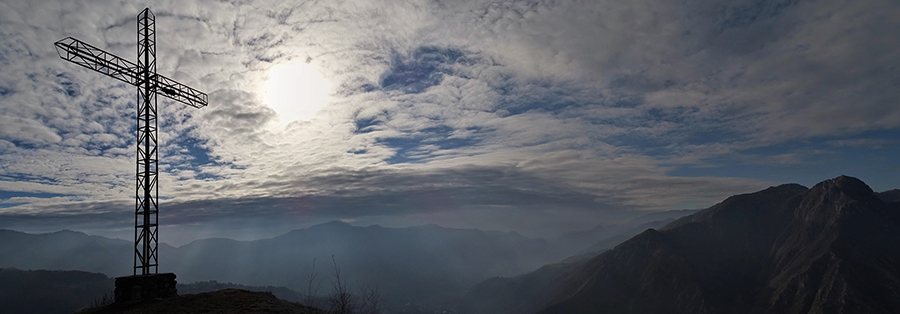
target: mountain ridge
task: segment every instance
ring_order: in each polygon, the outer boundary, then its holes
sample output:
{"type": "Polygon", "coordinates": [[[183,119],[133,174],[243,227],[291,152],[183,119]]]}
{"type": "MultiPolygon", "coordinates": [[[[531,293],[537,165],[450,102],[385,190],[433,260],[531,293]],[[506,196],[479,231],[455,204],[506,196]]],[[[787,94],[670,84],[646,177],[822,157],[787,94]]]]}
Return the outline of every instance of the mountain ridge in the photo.
{"type": "Polygon", "coordinates": [[[551,291],[559,291],[560,287],[554,280],[562,276],[567,276],[592,258],[650,228],[659,228],[681,216],[690,214],[698,210],[678,210],[647,214],[620,225],[599,226],[583,231],[570,232],[561,237],[558,241],[568,239],[574,242],[576,247],[590,243],[594,243],[589,248],[577,250],[576,254],[556,263],[545,265],[535,271],[512,277],[496,277],[488,279],[472,287],[462,296],[454,302],[455,308],[462,313],[477,314],[511,314],[528,313],[536,311],[553,297],[551,291]],[[654,220],[660,217],[664,220],[654,220]]]}
{"type": "MultiPolygon", "coordinates": [[[[304,272],[285,276],[290,271],[309,269],[307,264],[315,258],[326,272],[333,257],[352,279],[363,283],[392,282],[383,290],[407,298],[392,301],[399,303],[421,300],[434,303],[470,289],[467,295],[483,295],[505,300],[502,304],[473,303],[491,308],[490,313],[591,313],[599,308],[609,312],[650,313],[682,312],[699,313],[817,313],[826,307],[838,309],[835,313],[898,311],[900,284],[900,249],[893,245],[900,237],[900,203],[887,201],[891,191],[876,193],[857,178],[842,176],[807,187],[796,184],[785,184],[746,194],[732,196],[711,207],[672,221],[664,220],[633,227],[635,235],[606,252],[587,253],[566,259],[546,240],[525,237],[515,232],[447,228],[435,225],[395,228],[374,225],[363,227],[335,221],[291,231],[273,238],[244,241],[221,238],[201,239],[176,248],[160,243],[164,265],[174,268],[181,281],[219,280],[249,285],[287,286],[301,292],[304,272]],[[394,262],[383,264],[390,257],[394,262]]],[[[12,239],[15,246],[0,245],[0,267],[10,267],[9,263],[54,253],[34,264],[38,268],[57,267],[71,261],[56,256],[100,248],[105,243],[115,250],[130,249],[130,241],[106,238],[69,230],[35,235],[0,228],[0,241],[12,239]],[[21,239],[34,236],[64,249],[30,245],[21,239]],[[26,247],[24,256],[8,253],[26,247]]],[[[81,267],[110,268],[103,252],[66,265],[69,269],[81,267]]],[[[584,244],[592,237],[604,237],[610,234],[607,227],[598,227],[570,234],[584,244]]],[[[619,239],[605,239],[594,245],[610,246],[619,239]]],[[[130,266],[130,256],[122,265],[130,266]]]]}
{"type": "Polygon", "coordinates": [[[658,230],[648,230],[594,258],[559,282],[563,287],[539,313],[612,313],[819,313],[896,312],[900,311],[900,278],[900,251],[894,243],[900,238],[900,210],[884,202],[863,182],[853,177],[841,176],[808,188],[792,184],[769,188],[758,192],[733,196],[707,209],[675,221],[658,230]]]}
{"type": "MultiPolygon", "coordinates": [[[[307,286],[306,277],[314,271],[319,273],[317,281],[327,288],[332,260],[355,283],[362,285],[379,285],[386,298],[400,304],[412,302],[435,302],[453,297],[476,283],[493,276],[509,276],[531,271],[565,256],[546,240],[527,238],[517,233],[471,229],[457,229],[429,226],[418,228],[388,228],[377,226],[359,227],[340,222],[332,222],[289,232],[277,237],[250,241],[240,241],[222,238],[198,240],[176,248],[160,243],[160,272],[175,272],[182,283],[214,280],[253,286],[283,286],[302,292],[307,286]],[[311,267],[315,261],[317,269],[311,267]]],[[[10,231],[0,233],[0,267],[63,270],[79,270],[106,274],[113,277],[131,273],[132,256],[124,253],[132,250],[130,241],[92,236],[77,232],[66,232],[35,235],[10,231]]]]}
{"type": "Polygon", "coordinates": [[[891,190],[885,191],[877,193],[875,194],[883,201],[888,203],[899,202],[900,202],[900,189],[893,189],[891,190]]]}

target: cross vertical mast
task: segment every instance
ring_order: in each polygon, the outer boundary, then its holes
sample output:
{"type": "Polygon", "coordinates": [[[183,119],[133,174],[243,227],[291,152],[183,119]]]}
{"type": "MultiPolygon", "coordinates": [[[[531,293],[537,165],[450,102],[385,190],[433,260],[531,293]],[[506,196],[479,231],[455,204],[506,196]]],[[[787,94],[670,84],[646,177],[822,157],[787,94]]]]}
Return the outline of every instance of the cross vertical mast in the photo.
{"type": "Polygon", "coordinates": [[[158,272],[158,257],[157,253],[158,235],[158,160],[157,137],[158,122],[157,115],[157,101],[155,87],[156,76],[155,17],[148,9],[144,9],[138,16],[137,30],[138,48],[137,46],[138,61],[137,138],[137,163],[135,223],[135,251],[134,274],[146,275],[158,272]]]}
{"type": "MultiPolygon", "coordinates": [[[[137,17],[137,52],[138,60],[137,64],[114,55],[101,49],[71,37],[65,38],[54,43],[61,58],[137,87],[136,131],[137,145],[137,155],[135,209],[135,232],[133,274],[145,276],[158,273],[158,138],[157,97],[161,91],[162,96],[198,109],[207,106],[208,102],[207,94],[164,76],[157,74],[155,17],[147,7],[137,17]]],[[[119,284],[117,279],[116,301],[119,301],[119,284]]],[[[130,288],[123,288],[122,293],[128,292],[130,288]]],[[[174,274],[170,274],[172,280],[174,289],[174,274]]],[[[123,283],[123,287],[130,286],[123,283]]]]}

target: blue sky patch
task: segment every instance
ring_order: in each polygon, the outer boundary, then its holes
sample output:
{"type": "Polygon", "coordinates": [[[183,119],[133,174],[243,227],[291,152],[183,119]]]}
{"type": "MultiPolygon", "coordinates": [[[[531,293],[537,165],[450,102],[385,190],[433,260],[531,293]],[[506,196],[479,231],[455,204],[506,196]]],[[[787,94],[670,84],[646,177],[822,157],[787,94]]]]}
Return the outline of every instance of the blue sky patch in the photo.
{"type": "Polygon", "coordinates": [[[172,169],[191,170],[196,171],[195,179],[218,179],[221,177],[214,175],[199,171],[200,166],[221,165],[221,164],[212,159],[209,153],[209,149],[204,147],[205,143],[194,137],[182,136],[171,142],[181,149],[187,150],[187,152],[173,152],[168,155],[187,155],[187,160],[179,162],[166,162],[166,159],[162,159],[161,163],[167,163],[172,169]]]}
{"type": "Polygon", "coordinates": [[[719,26],[720,31],[732,28],[740,28],[747,27],[762,19],[773,18],[778,16],[786,9],[796,4],[797,0],[787,0],[779,1],[761,0],[746,5],[724,6],[720,9],[721,22],[719,26]]]}
{"type": "Polygon", "coordinates": [[[390,90],[398,90],[408,93],[419,93],[430,87],[441,83],[445,74],[453,74],[452,70],[449,66],[458,62],[470,62],[462,51],[456,49],[428,46],[419,48],[406,58],[396,54],[391,68],[381,81],[381,87],[390,90]]]}
{"type": "MultiPolygon", "coordinates": [[[[62,196],[66,196],[66,194],[51,193],[37,192],[39,193],[31,192],[22,192],[8,191],[0,190],[0,199],[5,201],[11,198],[16,197],[23,197],[46,198],[57,197],[62,196]]],[[[6,208],[22,204],[23,203],[3,203],[5,204],[0,204],[0,208],[6,208]]]]}
{"type": "Polygon", "coordinates": [[[885,176],[886,173],[900,174],[900,166],[897,162],[900,158],[900,130],[880,130],[866,132],[849,137],[833,137],[796,140],[769,146],[752,148],[741,151],[738,155],[725,156],[705,161],[703,165],[677,166],[668,175],[693,177],[700,176],[735,177],[751,178],[784,183],[793,182],[809,186],[826,179],[842,175],[857,177],[869,184],[875,191],[880,191],[897,188],[897,183],[894,176],[885,176]]]}
{"type": "Polygon", "coordinates": [[[477,144],[478,140],[467,138],[449,138],[452,134],[453,129],[447,126],[440,127],[427,128],[417,132],[415,136],[403,138],[394,138],[378,139],[379,143],[396,150],[396,154],[386,160],[389,164],[404,163],[412,163],[419,162],[432,156],[435,149],[445,150],[454,149],[477,144]]]}
{"type": "Polygon", "coordinates": [[[354,123],[356,127],[355,133],[359,134],[363,133],[367,133],[375,131],[375,126],[381,125],[381,121],[376,117],[370,117],[372,118],[356,119],[354,123]]]}
{"type": "Polygon", "coordinates": [[[70,74],[66,73],[58,73],[55,77],[57,83],[60,87],[55,90],[65,93],[68,97],[76,97],[81,95],[81,87],[78,83],[70,74]]]}

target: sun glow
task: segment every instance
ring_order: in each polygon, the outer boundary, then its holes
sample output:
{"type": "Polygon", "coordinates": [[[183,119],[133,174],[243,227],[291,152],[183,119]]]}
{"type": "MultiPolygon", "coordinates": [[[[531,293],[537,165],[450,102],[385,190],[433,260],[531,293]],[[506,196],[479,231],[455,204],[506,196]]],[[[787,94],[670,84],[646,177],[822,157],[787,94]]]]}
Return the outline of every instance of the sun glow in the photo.
{"type": "Polygon", "coordinates": [[[318,111],[327,105],[329,101],[330,85],[321,73],[312,65],[301,63],[302,64],[278,65],[272,68],[269,78],[265,85],[265,103],[275,110],[283,125],[295,121],[307,121],[313,119],[318,111]]]}

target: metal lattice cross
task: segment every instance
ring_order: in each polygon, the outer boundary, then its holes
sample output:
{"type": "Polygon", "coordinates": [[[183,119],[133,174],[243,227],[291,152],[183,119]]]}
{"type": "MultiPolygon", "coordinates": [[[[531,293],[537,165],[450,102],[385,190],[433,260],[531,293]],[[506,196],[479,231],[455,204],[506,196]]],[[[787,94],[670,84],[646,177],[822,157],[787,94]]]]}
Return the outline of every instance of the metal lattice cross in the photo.
{"type": "Polygon", "coordinates": [[[137,163],[135,217],[134,275],[145,275],[158,273],[158,163],[157,135],[158,127],[156,94],[161,94],[171,99],[196,108],[201,108],[207,106],[208,96],[204,93],[156,73],[156,45],[155,16],[150,12],[149,8],[145,8],[137,17],[137,49],[138,63],[136,64],[71,37],[65,38],[55,43],[59,56],[63,59],[104,74],[137,87],[137,163]]]}

